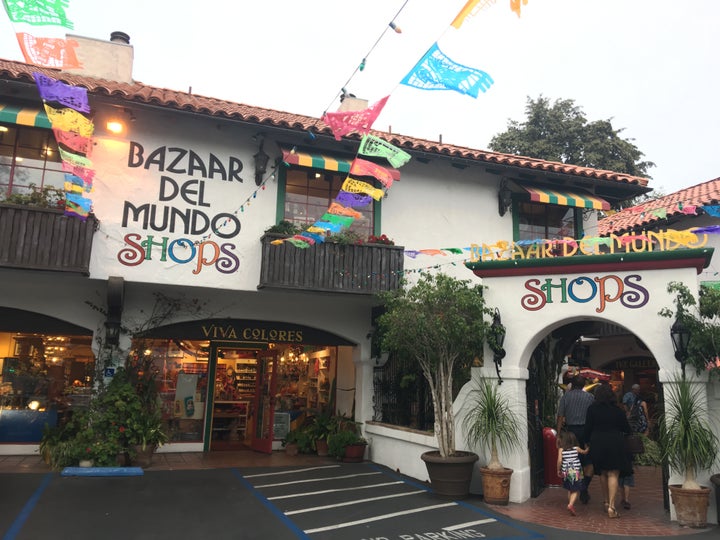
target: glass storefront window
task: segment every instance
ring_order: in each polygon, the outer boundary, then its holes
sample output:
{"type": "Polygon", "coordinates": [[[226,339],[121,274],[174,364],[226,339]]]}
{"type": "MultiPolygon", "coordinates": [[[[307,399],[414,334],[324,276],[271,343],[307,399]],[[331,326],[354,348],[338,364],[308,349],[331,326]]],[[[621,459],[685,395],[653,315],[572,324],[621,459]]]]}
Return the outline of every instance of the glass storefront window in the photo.
{"type": "Polygon", "coordinates": [[[87,407],[92,393],[95,375],[95,360],[91,347],[92,336],[56,335],[0,332],[0,359],[2,363],[0,381],[0,442],[23,443],[35,443],[40,441],[46,424],[52,427],[58,426],[74,409],[87,407]]]}

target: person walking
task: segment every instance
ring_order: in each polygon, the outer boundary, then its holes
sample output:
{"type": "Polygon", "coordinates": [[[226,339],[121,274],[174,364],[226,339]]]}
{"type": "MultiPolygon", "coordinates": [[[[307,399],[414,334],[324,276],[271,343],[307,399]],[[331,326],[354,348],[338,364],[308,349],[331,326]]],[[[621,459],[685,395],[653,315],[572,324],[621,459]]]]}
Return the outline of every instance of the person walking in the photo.
{"type": "MultiPolygon", "coordinates": [[[[583,390],[587,381],[582,375],[576,375],[571,381],[570,390],[566,391],[559,401],[557,420],[557,432],[559,436],[563,429],[574,433],[578,441],[578,446],[584,448],[588,442],[584,437],[584,428],[587,410],[594,401],[593,395],[583,390]]],[[[580,454],[579,458],[583,468],[584,478],[584,489],[580,491],[580,500],[584,505],[590,501],[589,486],[593,476],[593,467],[590,455],[580,454]]]]}
{"type": "Polygon", "coordinates": [[[609,518],[616,518],[620,516],[615,507],[619,484],[619,477],[628,475],[632,473],[632,468],[625,451],[624,442],[624,437],[631,432],[626,415],[617,404],[617,398],[610,385],[602,384],[595,390],[595,401],[588,409],[584,429],[584,438],[590,443],[590,452],[595,474],[600,476],[605,508],[609,518]]]}
{"type": "MultiPolygon", "coordinates": [[[[633,384],[630,391],[623,396],[623,404],[629,424],[633,432],[642,434],[648,437],[649,433],[648,409],[647,404],[639,395],[640,389],[640,384],[633,384]]],[[[626,510],[631,510],[631,505],[630,498],[631,492],[631,488],[635,486],[634,469],[630,475],[621,475],[619,479],[619,483],[621,490],[621,505],[626,510]]],[[[629,463],[633,466],[634,454],[628,454],[629,463]]]]}
{"type": "Polygon", "coordinates": [[[557,464],[557,475],[563,479],[563,486],[568,492],[568,502],[567,509],[572,516],[576,516],[575,505],[579,494],[586,489],[583,471],[579,456],[587,454],[590,450],[587,448],[579,448],[576,436],[571,431],[563,431],[559,433],[557,444],[559,450],[557,464]]]}

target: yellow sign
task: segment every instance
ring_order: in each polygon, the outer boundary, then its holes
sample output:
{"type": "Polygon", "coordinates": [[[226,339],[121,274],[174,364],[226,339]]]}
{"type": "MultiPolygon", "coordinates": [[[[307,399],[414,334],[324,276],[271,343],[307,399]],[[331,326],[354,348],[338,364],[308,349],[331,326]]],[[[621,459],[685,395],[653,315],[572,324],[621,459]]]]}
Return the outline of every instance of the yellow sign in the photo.
{"type": "Polygon", "coordinates": [[[585,255],[602,255],[620,253],[637,253],[659,251],[673,251],[679,249],[701,248],[706,245],[708,238],[707,233],[696,234],[690,229],[680,231],[668,229],[659,231],[648,231],[641,234],[624,234],[619,236],[612,234],[606,237],[590,237],[586,236],[579,240],[568,237],[553,240],[545,239],[513,242],[499,241],[494,244],[471,244],[470,255],[470,262],[568,257],[578,254],[585,255]]]}

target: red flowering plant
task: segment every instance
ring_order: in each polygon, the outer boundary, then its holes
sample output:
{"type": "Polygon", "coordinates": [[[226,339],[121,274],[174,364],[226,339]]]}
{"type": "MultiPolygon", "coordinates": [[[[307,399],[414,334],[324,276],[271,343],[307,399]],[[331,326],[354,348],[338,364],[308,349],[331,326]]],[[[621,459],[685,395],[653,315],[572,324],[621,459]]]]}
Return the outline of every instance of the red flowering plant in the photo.
{"type": "Polygon", "coordinates": [[[392,240],[384,234],[377,236],[373,235],[369,236],[367,242],[376,244],[395,245],[394,241],[392,240]]]}

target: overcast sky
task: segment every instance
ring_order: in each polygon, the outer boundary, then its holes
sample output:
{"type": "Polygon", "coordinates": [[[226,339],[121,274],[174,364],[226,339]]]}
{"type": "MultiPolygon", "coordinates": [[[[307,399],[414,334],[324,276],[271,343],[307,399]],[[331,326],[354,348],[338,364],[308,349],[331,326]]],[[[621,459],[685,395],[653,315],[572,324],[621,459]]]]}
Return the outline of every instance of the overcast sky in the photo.
{"type": "MultiPolygon", "coordinates": [[[[318,117],[326,110],[336,110],[341,87],[371,102],[391,96],[374,128],[475,148],[485,149],[493,135],[506,129],[508,119],[523,120],[526,98],[574,99],[590,120],[609,119],[657,166],[651,169],[651,186],[666,193],[719,177],[718,151],[720,67],[716,32],[720,25],[720,0],[528,0],[519,19],[509,8],[509,0],[498,0],[456,30],[449,25],[467,0],[279,0],[258,2],[221,0],[115,0],[70,0],[68,15],[76,27],[68,33],[107,40],[113,30],[129,33],[135,54],[134,78],[140,82],[238,102],[318,117]],[[434,42],[456,62],[488,72],[496,83],[476,99],[448,91],[424,91],[397,84],[434,42]],[[403,32],[383,31],[400,10],[396,22],[403,32]],[[365,70],[352,74],[366,55],[365,70]]],[[[13,34],[27,29],[12,24],[0,9],[0,58],[24,60],[13,34]]],[[[48,36],[58,28],[32,27],[35,36],[48,36]]]]}

